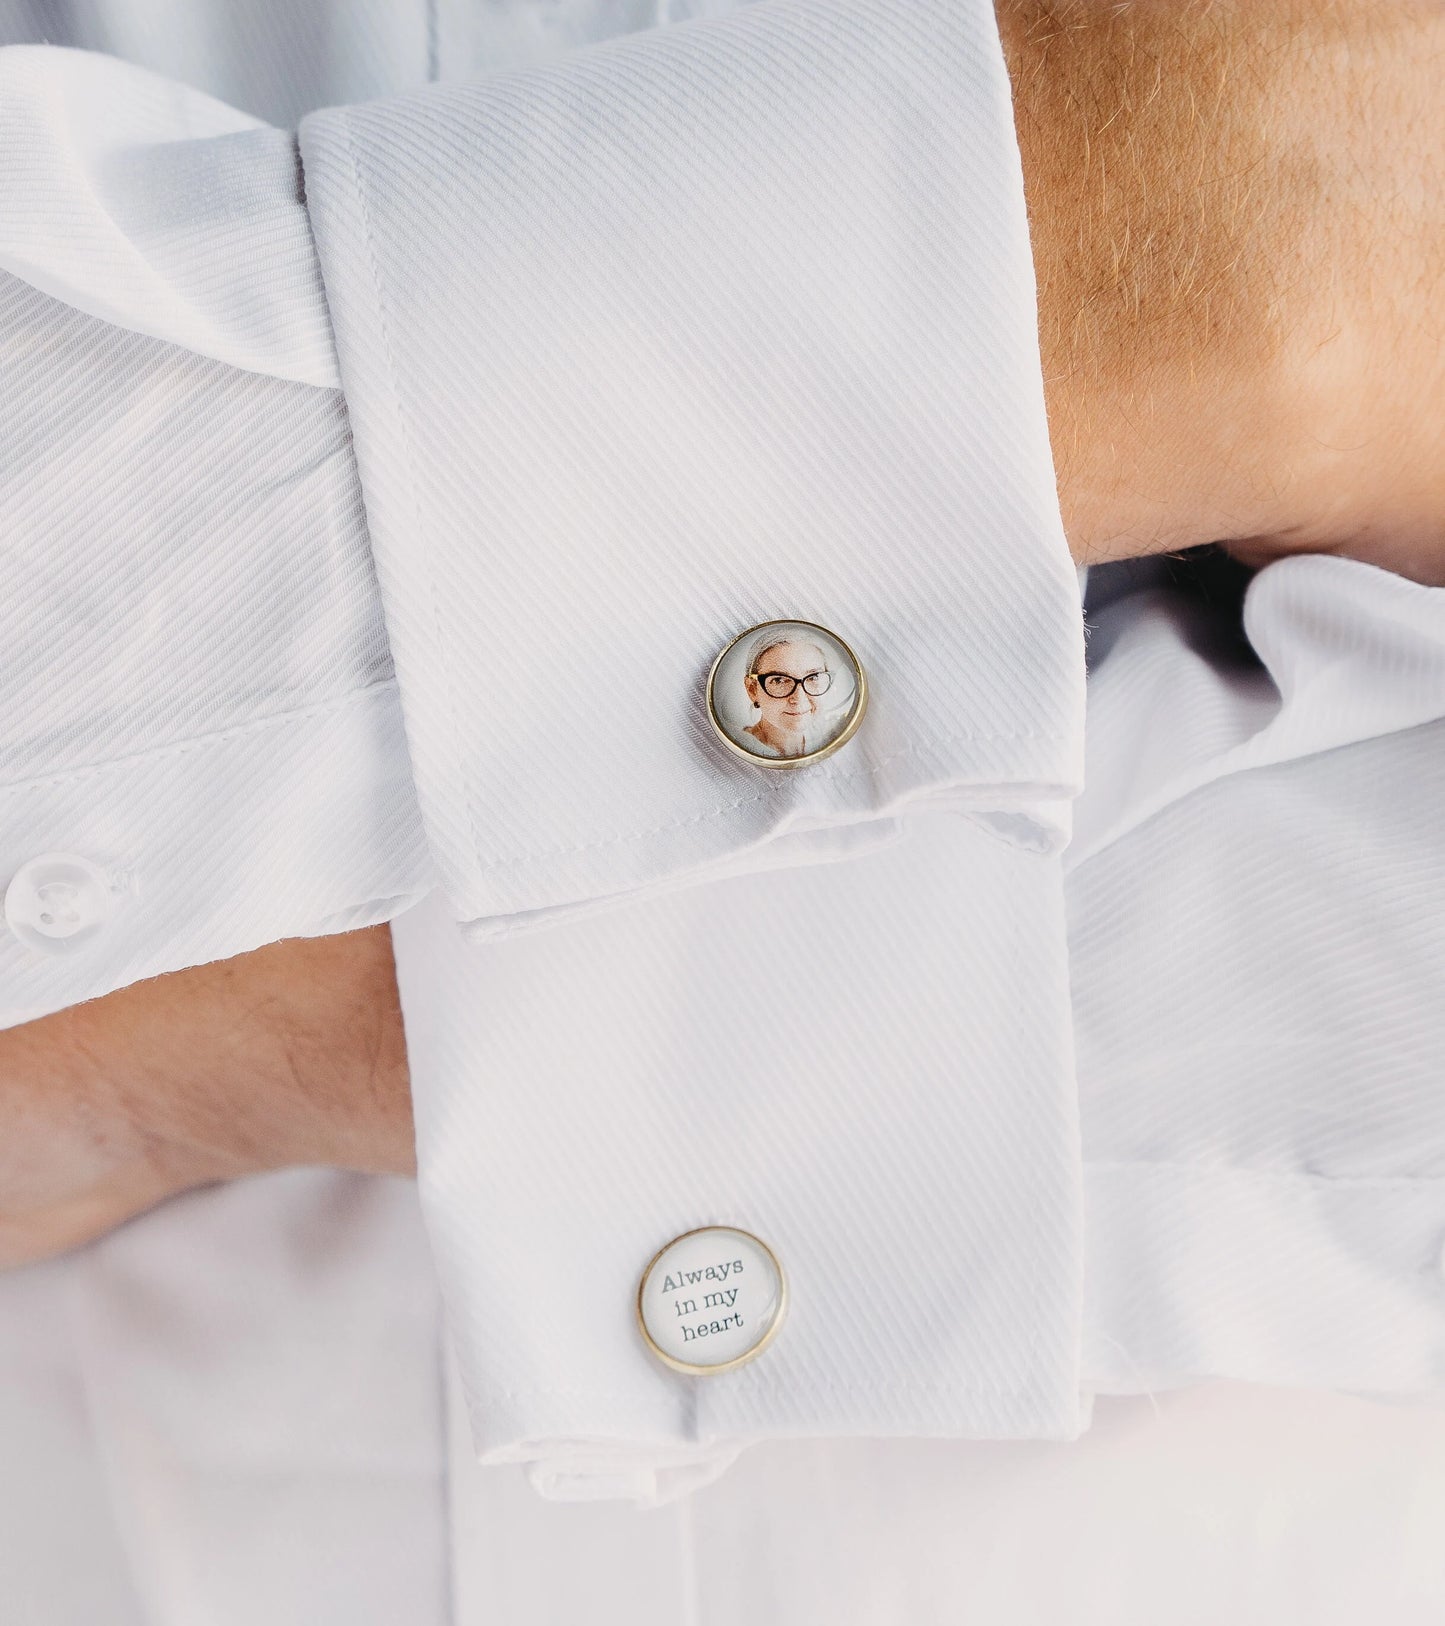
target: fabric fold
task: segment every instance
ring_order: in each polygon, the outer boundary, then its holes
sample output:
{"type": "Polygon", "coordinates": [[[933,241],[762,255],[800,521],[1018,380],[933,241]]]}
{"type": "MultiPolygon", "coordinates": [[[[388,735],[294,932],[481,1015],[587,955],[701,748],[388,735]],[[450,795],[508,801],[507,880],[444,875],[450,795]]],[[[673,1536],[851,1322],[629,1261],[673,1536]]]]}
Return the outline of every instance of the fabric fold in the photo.
{"type": "Polygon", "coordinates": [[[1059,858],[1022,851],[950,815],[917,815],[900,842],[847,863],[740,876],[554,926],[546,932],[464,949],[439,891],[392,922],[412,1078],[421,1191],[477,1454],[485,1464],[526,1463],[545,1495],[659,1501],[684,1493],[758,1438],[814,1436],[1072,1437],[1085,1425],[1078,1392],[1080,1229],[1077,1125],[1059,858]],[[765,1240],[787,1270],[791,1308],[774,1341],[750,1364],[713,1376],[667,1370],[646,1348],[633,1316],[640,1272],[668,1239],[704,1225],[735,1225],[765,1240]]]}
{"type": "Polygon", "coordinates": [[[295,137],[172,79],[102,54],[47,46],[0,48],[0,269],[95,318],[251,372],[330,390],[338,384],[334,344],[300,183],[295,137]]]}
{"type": "Polygon", "coordinates": [[[1065,865],[1072,870],[1164,809],[1221,778],[1296,760],[1421,726],[1445,717],[1445,589],[1421,585],[1367,564],[1334,556],[1302,555],[1276,561],[1252,579],[1245,598],[1244,627],[1257,665],[1212,647],[1218,635],[1206,606],[1161,588],[1131,595],[1102,609],[1093,636],[1101,652],[1089,682],[1088,793],[1077,805],[1077,824],[1065,865]]]}
{"type": "Polygon", "coordinates": [[[1027,226],[1007,75],[988,6],[880,0],[768,0],[728,16],[642,31],[533,67],[308,116],[299,135],[423,816],[453,916],[482,940],[763,865],[770,845],[787,843],[791,862],[873,846],[871,827],[939,807],[986,820],[1005,839],[1056,852],[1068,838],[1067,803],[1079,786],[1083,664],[1075,572],[1061,530],[1042,397],[1027,226]],[[869,676],[869,711],[856,737],[827,763],[785,774],[733,760],[710,734],[702,688],[714,655],[750,625],[790,616],[822,623],[855,648],[869,676]]]}
{"type": "Polygon", "coordinates": [[[39,46],[0,50],[0,717],[0,893],[58,854],[73,871],[104,875],[114,907],[87,936],[36,942],[9,913],[0,925],[0,1026],[27,1022],[142,979],[247,952],[280,938],[340,932],[384,921],[435,884],[416,800],[350,444],[292,138],[173,82],[103,56],[39,46]]]}

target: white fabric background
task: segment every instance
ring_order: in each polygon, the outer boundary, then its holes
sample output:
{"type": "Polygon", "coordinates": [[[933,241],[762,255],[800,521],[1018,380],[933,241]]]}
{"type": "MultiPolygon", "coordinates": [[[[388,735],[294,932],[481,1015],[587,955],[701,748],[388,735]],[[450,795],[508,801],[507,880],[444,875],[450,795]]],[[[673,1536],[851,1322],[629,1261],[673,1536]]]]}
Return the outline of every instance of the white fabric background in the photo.
{"type": "Polygon", "coordinates": [[[1343,559],[1299,558],[1272,565],[1251,582],[1243,620],[1262,664],[1250,668],[1226,647],[1219,618],[1174,592],[1146,588],[1097,611],[1092,642],[1089,787],[1079,804],[1078,838],[1066,858],[1080,1110],[1086,1172],[1085,1371],[1101,1390],[1138,1390],[1210,1376],[1428,1398],[1445,1398],[1445,863],[1438,812],[1445,794],[1445,594],[1343,559]]]}
{"type": "MultiPolygon", "coordinates": [[[[71,1261],[0,1281],[5,1416],[0,1581],[35,1621],[326,1619],[417,1619],[562,1618],[574,1582],[637,1619],[641,1576],[660,1577],[658,1607],[727,1618],[955,1619],[973,1605],[1002,1621],[1212,1619],[1439,1618],[1440,1414],[1419,1404],[1442,1380],[1438,734],[1442,596],[1339,561],[1302,561],[1265,572],[1250,595],[1249,630],[1267,670],[1245,669],[1176,597],[1118,604],[1095,634],[1088,785],[1069,862],[1085,1181],[1083,1379],[1088,1388],[1135,1390],[1217,1374],[1413,1397],[1410,1408],[1228,1385],[1162,1399],[1176,1433],[1145,1426],[1147,1401],[1098,1401],[1093,1431],[1074,1444],[777,1441],[751,1447],[718,1483],[667,1509],[559,1508],[534,1498],[519,1469],[472,1470],[464,1409],[449,1407],[451,1546],[444,1528],[436,1311],[411,1198],[390,1207],[364,1183],[301,1175],[187,1199],[71,1261]]],[[[34,230],[11,235],[5,296],[7,531],[27,544],[3,553],[15,718],[45,730],[8,738],[27,774],[13,786],[6,861],[67,844],[139,863],[165,907],[126,928],[80,980],[65,962],[2,968],[8,1022],[164,969],[293,934],[388,919],[433,887],[337,401],[324,368],[295,170],[274,133],[110,64],[109,130],[179,111],[186,138],[221,139],[246,231],[217,230],[231,274],[208,287],[172,245],[199,205],[195,170],[161,147],[147,157],[172,183],[173,217],[109,210],[116,234],[58,233],[71,274],[35,291],[34,230]],[[221,659],[237,626],[221,612],[279,581],[286,589],[275,664],[245,626],[249,667],[221,659]],[[115,561],[174,534],[202,536],[207,547],[157,553],[117,596],[115,561]],[[117,299],[159,277],[177,294],[117,328],[117,299]],[[235,296],[247,286],[294,285],[294,316],[235,296]],[[118,647],[144,656],[143,684],[108,665],[118,647]],[[263,454],[277,481],[259,491],[248,473],[263,454]],[[36,344],[64,362],[50,388],[36,344]],[[95,456],[95,424],[119,450],[95,456]],[[173,426],[211,426],[201,445],[173,426]]],[[[286,123],[314,106],[494,67],[546,62],[590,36],[658,20],[653,8],[546,7],[190,6],[186,24],[131,1],[0,11],[5,37],[111,45],[286,123]]],[[[63,212],[82,196],[49,166],[56,151],[116,184],[106,141],[66,148],[11,139],[1,157],[63,212]]],[[[35,58],[6,57],[5,116],[98,106],[90,65],[76,66],[75,94],[35,93],[35,58]]],[[[833,875],[908,862],[898,827],[889,847],[833,875]]],[[[508,1017],[527,1046],[526,1003],[508,1017]]]]}
{"type": "Polygon", "coordinates": [[[40,957],[0,930],[0,1025],[15,1025],[151,975],[244,952],[280,938],[349,929],[385,920],[435,881],[422,831],[316,263],[291,139],[203,96],[126,64],[77,52],[0,50],[0,715],[0,887],[35,854],[69,850],[134,874],[138,891],[82,956],[40,957]]]}
{"type": "Polygon", "coordinates": [[[13,760],[30,819],[9,832],[16,858],[67,847],[136,875],[140,889],[96,952],[59,965],[13,947],[15,1021],[195,960],[397,914],[432,876],[453,921],[435,968],[400,966],[427,1207],[483,1450],[530,1453],[553,1491],[655,1495],[651,1465],[755,1433],[878,1429],[1057,1435],[1078,1430],[1079,1188],[1059,860],[1082,764],[1084,639],[1053,487],[1034,324],[1032,270],[1006,75],[990,8],[877,0],[773,0],[721,18],[639,33],[538,66],[306,116],[303,179],[280,133],[140,68],[38,47],[4,53],[12,202],[0,241],[22,283],[10,343],[30,364],[7,403],[18,439],[39,423],[38,451],[16,461],[17,533],[45,576],[10,683],[38,740],[13,760]],[[630,1279],[663,1239],[727,1208],[739,1225],[788,1224],[790,1267],[811,1275],[785,1356],[694,1401],[646,1362],[626,1319],[630,1279]],[[703,721],[701,680],[723,641],[780,610],[836,624],[872,674],[869,718],[848,752],[805,774],[769,775],[725,756],[703,721]],[[849,1046],[826,999],[772,1052],[793,1093],[769,1092],[760,1031],[727,1133],[697,1138],[718,1059],[713,1013],[767,998],[748,928],[793,934],[818,907],[862,990],[886,990],[894,1012],[849,1046]],[[562,995],[542,1020],[561,1039],[598,959],[624,970],[657,934],[718,943],[718,975],[658,1006],[678,1041],[637,1064],[650,1008],[596,1004],[580,1053],[534,1051],[540,1029],[482,1049],[470,983],[562,995]],[[613,1109],[578,1197],[653,1182],[658,1202],[607,1232],[580,1212],[520,1250],[523,1194],[549,1192],[567,1084],[613,1109]],[[888,869],[905,820],[949,816],[949,975],[972,992],[915,1023],[914,888],[888,869]],[[806,1071],[827,1057],[838,1098],[867,1102],[867,1144],[909,1122],[892,1159],[847,1173],[898,1214],[897,1235],[871,1235],[864,1206],[819,1227],[808,1213],[863,1143],[842,1113],[824,1165],[806,1071]],[[894,1290],[896,1247],[967,1271],[955,1303],[894,1290]],[[617,731],[612,690],[641,657],[673,676],[647,717],[617,731]],[[872,850],[879,922],[860,931],[862,900],[822,879],[829,862],[872,850]],[[510,951],[517,932],[617,904],[599,938],[510,951]],[[78,595],[84,633],[56,685],[49,608],[78,595]],[[506,1102],[520,1104],[508,1195],[474,1155],[497,1141],[506,1102]],[[651,1134],[645,1089],[671,1090],[678,1067],[701,1103],[651,1134]],[[545,1266],[578,1318],[556,1345],[533,1285],[545,1266]],[[74,379],[48,380],[53,313],[76,324],[74,379]],[[324,332],[309,225],[316,229],[346,403],[324,332]],[[420,848],[395,724],[398,699],[426,846],[420,848]],[[752,889],[686,900],[703,881],[752,876],[752,889]],[[106,587],[117,559],[133,569],[139,604],[106,587]],[[65,455],[87,474],[60,493],[46,475],[65,455]],[[976,1080],[947,1118],[941,1106],[961,1068],[976,1080]]]}

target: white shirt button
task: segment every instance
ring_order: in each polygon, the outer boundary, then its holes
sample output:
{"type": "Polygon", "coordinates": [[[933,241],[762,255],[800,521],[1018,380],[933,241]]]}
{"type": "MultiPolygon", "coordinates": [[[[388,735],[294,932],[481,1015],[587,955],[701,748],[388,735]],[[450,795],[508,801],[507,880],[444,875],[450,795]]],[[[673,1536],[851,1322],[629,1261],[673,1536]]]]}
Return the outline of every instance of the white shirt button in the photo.
{"type": "Polygon", "coordinates": [[[110,873],[83,855],[53,852],[29,860],[14,874],[4,895],[4,915],[9,928],[30,950],[50,955],[64,955],[80,949],[100,933],[113,914],[118,893],[126,889],[126,877],[110,873]]]}
{"type": "Polygon", "coordinates": [[[731,1227],[705,1227],[680,1235],[658,1252],[644,1271],[638,1290],[637,1315],[645,1340],[654,1354],[672,1369],[694,1374],[711,1374],[736,1367],[760,1354],[780,1327],[786,1310],[786,1280],[778,1259],[762,1240],[731,1227]]]}

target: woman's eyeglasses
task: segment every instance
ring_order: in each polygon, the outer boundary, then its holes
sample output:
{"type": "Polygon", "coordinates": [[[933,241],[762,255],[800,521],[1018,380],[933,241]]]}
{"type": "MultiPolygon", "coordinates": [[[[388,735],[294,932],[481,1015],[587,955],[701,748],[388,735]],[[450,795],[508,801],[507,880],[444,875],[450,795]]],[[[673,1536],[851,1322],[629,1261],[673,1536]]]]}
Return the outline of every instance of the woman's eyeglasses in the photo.
{"type": "Polygon", "coordinates": [[[832,674],[825,669],[811,672],[800,678],[781,672],[754,673],[765,693],[774,698],[785,699],[791,697],[800,685],[808,696],[818,697],[826,693],[831,686],[832,674]]]}

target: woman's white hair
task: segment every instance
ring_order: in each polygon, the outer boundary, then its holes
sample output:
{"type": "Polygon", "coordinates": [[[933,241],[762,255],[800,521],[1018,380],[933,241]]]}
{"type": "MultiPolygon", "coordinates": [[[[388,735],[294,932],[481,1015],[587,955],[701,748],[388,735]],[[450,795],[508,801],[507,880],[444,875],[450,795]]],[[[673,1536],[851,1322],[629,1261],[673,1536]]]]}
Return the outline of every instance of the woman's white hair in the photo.
{"type": "Polygon", "coordinates": [[[763,656],[772,648],[788,642],[803,644],[818,649],[823,658],[823,669],[830,671],[827,651],[819,641],[806,637],[775,633],[763,635],[754,645],[746,669],[746,675],[756,675],[763,656]]]}

